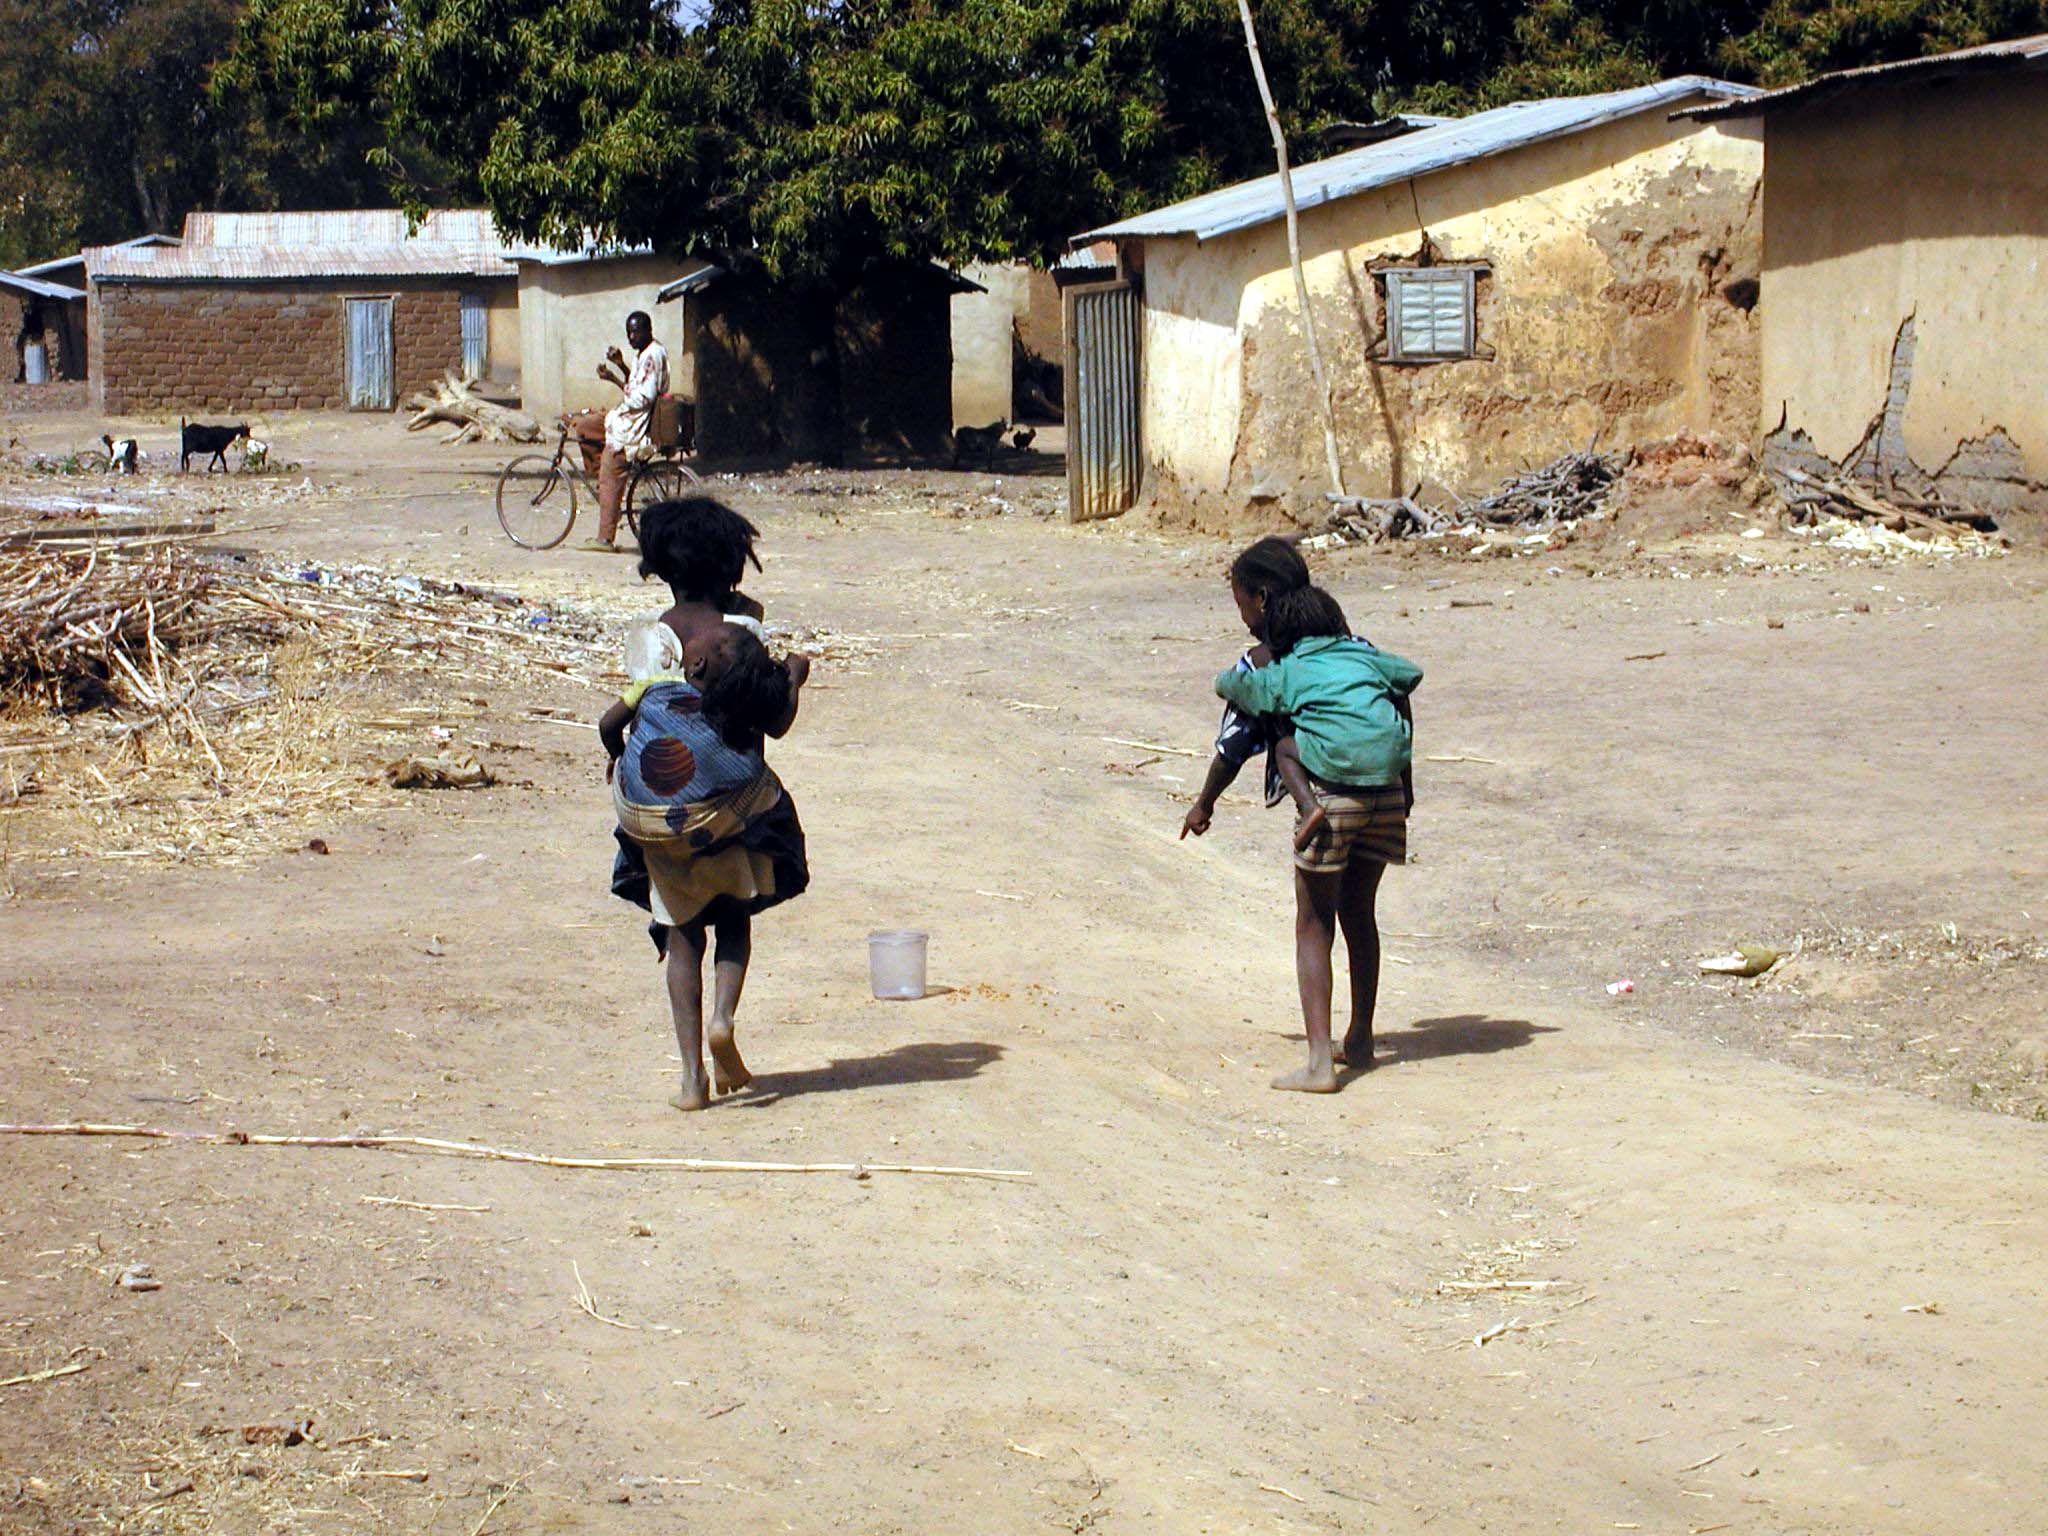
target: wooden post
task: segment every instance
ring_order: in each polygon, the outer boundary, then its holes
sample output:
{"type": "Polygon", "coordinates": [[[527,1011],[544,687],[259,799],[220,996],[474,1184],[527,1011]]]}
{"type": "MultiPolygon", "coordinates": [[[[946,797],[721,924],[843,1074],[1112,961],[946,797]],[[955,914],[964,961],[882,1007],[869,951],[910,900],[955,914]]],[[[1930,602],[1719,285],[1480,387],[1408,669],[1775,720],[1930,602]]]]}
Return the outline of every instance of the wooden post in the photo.
{"type": "Polygon", "coordinates": [[[1318,343],[1300,251],[1298,217],[1285,138],[1263,66],[1249,1],[1238,0],[1251,63],[1274,145],[1285,209],[1289,254],[1323,426],[1326,459],[1332,494],[1345,496],[1335,425],[1332,398],[1318,343]]]}

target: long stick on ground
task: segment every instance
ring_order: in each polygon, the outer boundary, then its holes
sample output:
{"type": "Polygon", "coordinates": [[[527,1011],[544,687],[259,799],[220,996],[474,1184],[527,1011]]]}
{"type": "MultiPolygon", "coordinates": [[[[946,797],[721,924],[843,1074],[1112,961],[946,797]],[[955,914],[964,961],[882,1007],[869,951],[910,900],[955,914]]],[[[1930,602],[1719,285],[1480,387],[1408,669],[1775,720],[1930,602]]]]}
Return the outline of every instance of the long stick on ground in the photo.
{"type": "Polygon", "coordinates": [[[1238,1],[1250,59],[1274,145],[1283,200],[1290,260],[1322,422],[1327,464],[1332,492],[1340,498],[1345,495],[1331,394],[1317,338],[1301,254],[1297,210],[1285,137],[1262,62],[1249,0],[1238,1]]]}
{"type": "Polygon", "coordinates": [[[1018,1181],[1034,1177],[1029,1171],[946,1166],[869,1163],[794,1163],[674,1157],[635,1157],[613,1158],[564,1157],[429,1137],[402,1135],[311,1136],[232,1131],[192,1131],[88,1122],[44,1124],[0,1123],[0,1135],[108,1136],[230,1145],[332,1148],[337,1147],[403,1151],[585,1170],[675,1170],[710,1172],[879,1174],[892,1173],[1018,1181]]]}

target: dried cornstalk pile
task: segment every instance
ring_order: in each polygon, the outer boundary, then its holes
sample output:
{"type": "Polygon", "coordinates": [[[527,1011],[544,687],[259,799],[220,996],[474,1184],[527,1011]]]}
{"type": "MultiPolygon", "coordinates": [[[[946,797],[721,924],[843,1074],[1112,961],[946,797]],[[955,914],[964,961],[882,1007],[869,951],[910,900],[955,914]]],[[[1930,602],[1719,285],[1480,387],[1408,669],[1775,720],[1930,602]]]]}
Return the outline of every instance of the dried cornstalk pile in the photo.
{"type": "Polygon", "coordinates": [[[230,861],[355,808],[402,797],[382,776],[391,759],[415,748],[433,754],[479,724],[490,683],[548,675],[597,686],[594,673],[610,664],[595,622],[529,606],[512,596],[375,570],[255,569],[158,543],[154,548],[57,554],[38,549],[0,551],[0,818],[46,818],[27,844],[6,827],[12,853],[53,846],[96,857],[230,861]]]}
{"type": "Polygon", "coordinates": [[[446,444],[477,442],[536,442],[541,436],[539,424],[533,417],[485,399],[475,392],[473,379],[451,373],[436,382],[431,390],[415,393],[406,403],[416,413],[407,424],[407,431],[416,431],[437,423],[452,423],[456,429],[440,439],[446,444]]]}
{"type": "Polygon", "coordinates": [[[180,644],[207,628],[201,609],[211,581],[205,568],[163,546],[128,558],[94,549],[72,554],[28,546],[0,551],[0,698],[27,699],[58,710],[163,693],[159,646],[180,644]],[[147,677],[136,662],[151,669],[147,677]]]}

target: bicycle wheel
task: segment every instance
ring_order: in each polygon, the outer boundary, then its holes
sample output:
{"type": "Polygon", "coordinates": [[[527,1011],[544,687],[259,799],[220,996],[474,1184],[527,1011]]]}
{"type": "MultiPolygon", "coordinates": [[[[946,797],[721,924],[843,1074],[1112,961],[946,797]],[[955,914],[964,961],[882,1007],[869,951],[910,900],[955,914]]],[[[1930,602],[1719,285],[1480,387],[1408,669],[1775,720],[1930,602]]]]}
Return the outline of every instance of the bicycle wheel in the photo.
{"type": "Polygon", "coordinates": [[[501,525],[512,542],[528,549],[545,550],[560,544],[569,534],[576,516],[575,476],[559,467],[549,455],[529,454],[513,459],[502,472],[496,488],[496,510],[501,525]]]}
{"type": "Polygon", "coordinates": [[[701,478],[689,465],[679,460],[665,459],[652,461],[639,467],[630,481],[622,509],[624,518],[637,543],[639,535],[638,515],[641,508],[687,495],[690,488],[701,484],[701,478]]]}

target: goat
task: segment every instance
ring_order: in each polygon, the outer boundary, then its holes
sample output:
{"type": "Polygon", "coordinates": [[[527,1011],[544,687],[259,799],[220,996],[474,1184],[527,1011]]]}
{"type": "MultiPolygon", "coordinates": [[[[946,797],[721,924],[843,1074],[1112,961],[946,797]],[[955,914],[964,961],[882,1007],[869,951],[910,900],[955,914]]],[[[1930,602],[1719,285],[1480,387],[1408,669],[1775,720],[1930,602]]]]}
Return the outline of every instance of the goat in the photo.
{"type": "Polygon", "coordinates": [[[1013,449],[1020,453],[1028,451],[1035,439],[1036,433],[1035,429],[1025,428],[1012,433],[1011,442],[1013,449]]]}
{"type": "Polygon", "coordinates": [[[217,425],[189,423],[181,416],[180,425],[181,435],[180,472],[188,472],[190,456],[211,454],[207,472],[217,467],[223,472],[228,471],[224,452],[239,439],[249,437],[247,424],[217,425]]]}
{"type": "Polygon", "coordinates": [[[954,454],[950,468],[959,469],[963,460],[971,455],[983,457],[985,471],[992,471],[994,456],[1001,443],[1002,435],[1008,424],[1007,419],[999,419],[983,427],[961,427],[954,432],[954,454]]]}
{"type": "Polygon", "coordinates": [[[137,473],[138,460],[141,456],[138,441],[132,438],[113,439],[109,433],[101,438],[109,458],[109,471],[133,475],[137,473]]]}

